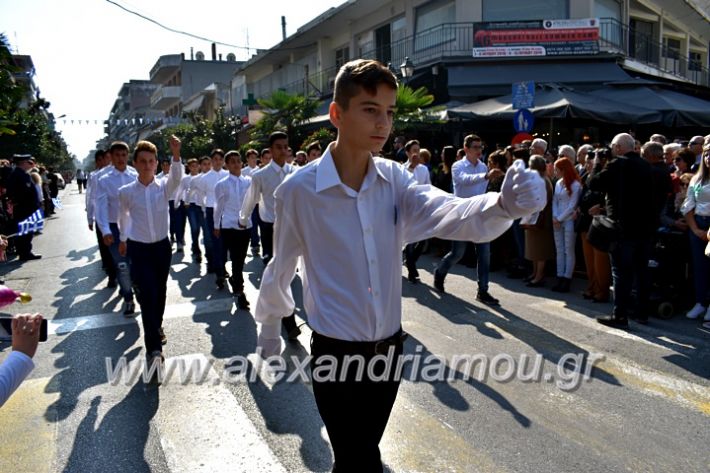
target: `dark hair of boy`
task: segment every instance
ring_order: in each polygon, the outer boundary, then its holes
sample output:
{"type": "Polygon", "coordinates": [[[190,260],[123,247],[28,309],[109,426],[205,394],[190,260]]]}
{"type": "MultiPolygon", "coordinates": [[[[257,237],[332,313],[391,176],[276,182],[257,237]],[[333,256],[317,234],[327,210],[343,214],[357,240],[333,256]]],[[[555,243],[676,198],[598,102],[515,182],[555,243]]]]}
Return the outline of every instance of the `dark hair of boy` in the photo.
{"type": "Polygon", "coordinates": [[[107,153],[104,151],[105,150],[99,149],[95,151],[94,158],[95,162],[97,162],[107,153]]]}
{"type": "Polygon", "coordinates": [[[319,143],[317,141],[315,142],[310,143],[306,149],[306,153],[309,154],[313,150],[323,151],[319,143]]]}
{"type": "Polygon", "coordinates": [[[211,158],[207,156],[201,156],[203,157],[199,158],[199,162],[201,163],[205,161],[210,161],[211,158]]]}
{"type": "Polygon", "coordinates": [[[229,164],[231,159],[237,159],[241,161],[241,156],[239,152],[235,150],[231,150],[224,155],[225,163],[229,164]]]}
{"type": "Polygon", "coordinates": [[[256,150],[252,148],[251,148],[246,151],[245,156],[247,158],[251,155],[256,155],[257,157],[259,156],[259,152],[256,150]]]}
{"type": "Polygon", "coordinates": [[[130,152],[130,148],[129,148],[128,144],[122,141],[115,141],[110,144],[109,152],[113,152],[119,150],[125,150],[126,152],[130,152]]]}
{"type": "Polygon", "coordinates": [[[464,140],[464,144],[465,148],[471,148],[474,142],[479,142],[479,144],[482,140],[480,137],[474,134],[469,134],[471,135],[466,136],[464,140]]]}
{"type": "Polygon", "coordinates": [[[419,146],[420,144],[418,140],[409,140],[405,145],[405,151],[408,152],[409,152],[412,147],[412,146],[416,145],[419,146]]]}
{"type": "Polygon", "coordinates": [[[210,154],[210,158],[214,157],[215,154],[219,154],[223,158],[225,157],[225,153],[222,149],[219,148],[213,149],[210,154]]]}
{"type": "Polygon", "coordinates": [[[333,101],[337,103],[342,109],[347,110],[350,99],[359,94],[360,90],[364,90],[370,95],[375,96],[379,85],[383,84],[392,89],[397,90],[398,84],[395,76],[386,66],[379,62],[374,60],[370,60],[358,59],[344,64],[340,69],[335,80],[333,101]]]}
{"type": "Polygon", "coordinates": [[[271,152],[269,148],[265,148],[261,150],[260,156],[262,157],[266,154],[271,152]]]}
{"type": "MultiPolygon", "coordinates": [[[[274,142],[278,140],[288,140],[288,136],[285,132],[281,131],[276,131],[272,133],[271,133],[269,137],[269,147],[273,146],[274,142]]],[[[262,150],[262,154],[263,156],[263,152],[262,150]]]]}

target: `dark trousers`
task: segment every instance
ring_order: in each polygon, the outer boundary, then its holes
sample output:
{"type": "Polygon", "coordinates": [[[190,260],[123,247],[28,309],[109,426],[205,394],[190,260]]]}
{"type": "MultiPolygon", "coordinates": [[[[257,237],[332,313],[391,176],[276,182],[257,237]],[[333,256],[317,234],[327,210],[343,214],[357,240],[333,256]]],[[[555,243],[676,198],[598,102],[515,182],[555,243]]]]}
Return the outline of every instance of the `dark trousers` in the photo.
{"type": "Polygon", "coordinates": [[[220,238],[215,237],[214,232],[214,209],[210,207],[206,207],[204,223],[204,234],[203,236],[206,256],[208,261],[208,269],[212,269],[218,278],[224,277],[224,264],[226,257],[225,251],[220,238]]]}
{"type": "Polygon", "coordinates": [[[409,272],[416,274],[418,274],[416,264],[423,251],[427,241],[421,241],[419,242],[411,243],[406,245],[405,250],[405,264],[409,272]]]}
{"type": "Polygon", "coordinates": [[[101,259],[103,268],[107,275],[110,280],[116,280],[116,269],[108,246],[104,243],[102,234],[97,225],[95,229],[101,259]]]}
{"type": "MultiPolygon", "coordinates": [[[[18,255],[20,259],[27,258],[31,254],[32,250],[32,243],[33,235],[34,234],[30,233],[25,235],[15,237],[15,245],[18,255]]],[[[14,226],[17,227],[17,224],[14,226]]]]}
{"type": "Polygon", "coordinates": [[[259,208],[258,203],[254,209],[251,217],[252,227],[250,231],[251,233],[251,247],[258,249],[260,241],[259,234],[259,228],[261,221],[259,214],[259,208]]]}
{"type": "MultiPolygon", "coordinates": [[[[335,458],[334,472],[379,472],[383,471],[379,447],[379,443],[384,432],[395,401],[400,383],[399,379],[392,379],[396,370],[397,360],[402,351],[403,346],[401,342],[395,344],[390,378],[383,381],[373,381],[368,376],[368,364],[375,355],[374,349],[364,350],[357,347],[357,343],[336,340],[314,333],[311,342],[311,372],[317,369],[319,357],[330,355],[337,360],[337,372],[335,381],[318,380],[313,376],[313,392],[319,412],[329,435],[335,458]],[[365,362],[362,379],[356,380],[358,362],[352,363],[348,366],[346,378],[341,382],[341,371],[344,367],[343,358],[348,355],[361,355],[365,362]]],[[[383,375],[386,366],[385,362],[377,362],[374,371],[375,376],[383,375]]]]}
{"type": "Polygon", "coordinates": [[[162,325],[166,302],[167,283],[171,260],[171,245],[169,239],[165,239],[158,242],[147,244],[129,240],[127,243],[128,247],[128,256],[130,260],[131,276],[136,289],[136,296],[141,309],[141,314],[144,330],[144,339],[147,356],[156,351],[162,351],[160,332],[162,325]]]}
{"type": "Polygon", "coordinates": [[[171,238],[177,243],[184,245],[184,238],[186,219],[186,210],[179,200],[177,206],[175,205],[175,201],[169,200],[169,216],[170,234],[171,238]]]}
{"type": "Polygon", "coordinates": [[[222,229],[220,237],[226,252],[228,252],[231,260],[231,266],[232,270],[231,277],[232,286],[235,291],[239,293],[243,292],[244,279],[243,278],[243,268],[249,245],[251,234],[251,229],[240,230],[234,229],[222,229]]]}
{"type": "Polygon", "coordinates": [[[642,318],[648,317],[646,305],[650,290],[650,282],[648,266],[651,244],[650,239],[639,239],[635,240],[621,240],[611,255],[612,274],[614,289],[614,302],[613,313],[616,318],[627,318],[633,313],[642,318]],[[635,282],[636,288],[636,304],[633,303],[631,294],[635,282]]]}
{"type": "Polygon", "coordinates": [[[273,256],[273,223],[268,222],[260,221],[259,225],[261,236],[262,251],[262,255],[265,259],[268,255],[269,258],[273,256]]]}
{"type": "Polygon", "coordinates": [[[192,244],[191,249],[193,255],[201,255],[201,251],[199,245],[199,238],[201,229],[204,227],[204,214],[202,209],[198,204],[191,203],[187,210],[187,214],[190,226],[192,244]]]}

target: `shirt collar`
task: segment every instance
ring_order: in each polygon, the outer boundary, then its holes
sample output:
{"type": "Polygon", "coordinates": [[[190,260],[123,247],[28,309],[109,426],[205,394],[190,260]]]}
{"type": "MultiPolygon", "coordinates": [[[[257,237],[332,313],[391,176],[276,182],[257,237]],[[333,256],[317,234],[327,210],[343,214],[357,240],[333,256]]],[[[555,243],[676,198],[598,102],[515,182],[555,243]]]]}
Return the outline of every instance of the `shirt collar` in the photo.
{"type": "MultiPolygon", "coordinates": [[[[316,161],[316,192],[320,192],[329,188],[343,184],[336,169],[329,145],[326,151],[320,159],[316,161]]],[[[369,160],[367,174],[363,183],[370,183],[374,178],[373,173],[374,173],[389,183],[389,180],[382,170],[376,165],[372,155],[369,160]]],[[[364,185],[362,189],[366,188],[364,185]]]]}
{"type": "Polygon", "coordinates": [[[272,159],[269,165],[270,167],[271,165],[272,169],[278,173],[280,173],[283,171],[287,171],[287,169],[288,163],[284,163],[284,167],[281,167],[272,159]]]}

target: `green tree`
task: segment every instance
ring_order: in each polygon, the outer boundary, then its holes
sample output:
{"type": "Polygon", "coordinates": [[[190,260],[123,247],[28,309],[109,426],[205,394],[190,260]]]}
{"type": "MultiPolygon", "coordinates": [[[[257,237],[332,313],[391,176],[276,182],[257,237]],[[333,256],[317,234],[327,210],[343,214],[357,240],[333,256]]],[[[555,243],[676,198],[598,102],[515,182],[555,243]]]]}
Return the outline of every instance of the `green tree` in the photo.
{"type": "Polygon", "coordinates": [[[393,134],[400,134],[429,126],[436,123],[443,123],[437,115],[438,110],[443,110],[443,107],[431,108],[425,111],[424,108],[429,106],[434,102],[435,98],[425,87],[421,87],[416,90],[406,85],[399,85],[396,97],[396,112],[393,127],[393,134]]]}
{"type": "Polygon", "coordinates": [[[306,120],[315,116],[319,103],[315,98],[297,94],[290,94],[281,90],[277,90],[268,98],[258,100],[259,105],[263,108],[264,114],[262,118],[252,129],[250,137],[253,141],[259,142],[262,146],[266,145],[269,136],[273,131],[280,130],[285,131],[289,136],[289,140],[294,143],[302,141],[302,136],[297,127],[306,120]]]}
{"type": "Polygon", "coordinates": [[[305,151],[308,146],[314,142],[318,142],[323,150],[333,141],[335,141],[336,137],[336,133],[333,129],[325,128],[320,128],[312,133],[307,137],[303,141],[300,147],[301,150],[305,151]]]}

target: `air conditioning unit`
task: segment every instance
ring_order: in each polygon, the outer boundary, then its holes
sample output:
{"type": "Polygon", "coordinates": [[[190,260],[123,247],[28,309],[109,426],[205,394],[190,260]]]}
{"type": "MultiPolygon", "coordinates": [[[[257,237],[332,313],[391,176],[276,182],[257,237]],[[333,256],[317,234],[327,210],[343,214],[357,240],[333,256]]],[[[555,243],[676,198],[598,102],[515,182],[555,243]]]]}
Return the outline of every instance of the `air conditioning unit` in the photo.
{"type": "Polygon", "coordinates": [[[195,56],[196,60],[198,60],[203,61],[205,58],[204,52],[198,51],[195,56]]]}
{"type": "Polygon", "coordinates": [[[230,53],[228,54],[227,54],[226,58],[228,62],[236,62],[236,57],[234,53],[230,53]]]}

